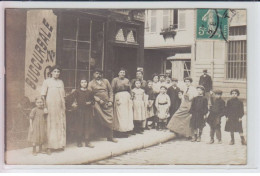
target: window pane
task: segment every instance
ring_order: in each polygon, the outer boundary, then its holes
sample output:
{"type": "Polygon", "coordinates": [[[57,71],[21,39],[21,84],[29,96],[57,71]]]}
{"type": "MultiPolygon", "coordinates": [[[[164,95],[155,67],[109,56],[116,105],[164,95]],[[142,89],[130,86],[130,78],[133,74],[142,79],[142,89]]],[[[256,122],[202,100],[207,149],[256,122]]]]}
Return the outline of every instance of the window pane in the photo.
{"type": "Polygon", "coordinates": [[[64,15],[63,18],[62,29],[64,29],[63,32],[63,38],[68,39],[74,39],[75,41],[76,37],[77,23],[77,18],[73,16],[69,15],[64,15]]]}
{"type": "Polygon", "coordinates": [[[169,16],[163,16],[163,28],[168,28],[169,27],[168,23],[169,19],[169,16]]]}
{"type": "Polygon", "coordinates": [[[63,48],[61,63],[61,67],[67,69],[75,69],[75,63],[76,57],[75,59],[76,52],[75,54],[75,49],[71,48],[73,49],[69,48],[63,48]]]}
{"type": "Polygon", "coordinates": [[[156,16],[156,10],[151,10],[151,14],[152,16],[156,16]]]}
{"type": "Polygon", "coordinates": [[[94,59],[90,61],[92,67],[94,66],[100,68],[102,68],[102,62],[104,46],[104,39],[105,35],[103,31],[103,22],[93,21],[92,24],[92,34],[91,39],[92,37],[91,44],[91,58],[94,59]]]}
{"type": "Polygon", "coordinates": [[[83,41],[89,41],[90,39],[90,21],[89,19],[81,18],[79,20],[78,38],[78,40],[83,41]]]}
{"type": "Polygon", "coordinates": [[[63,48],[76,48],[76,41],[66,40],[63,39],[63,48]]]}
{"type": "Polygon", "coordinates": [[[174,28],[178,28],[178,9],[174,9],[173,12],[173,26],[174,28]]]}
{"type": "Polygon", "coordinates": [[[151,17],[151,32],[156,32],[156,17],[151,17]]]}
{"type": "Polygon", "coordinates": [[[64,83],[64,87],[67,88],[75,88],[75,71],[74,69],[70,70],[63,69],[62,71],[61,78],[62,79],[64,83]]]}

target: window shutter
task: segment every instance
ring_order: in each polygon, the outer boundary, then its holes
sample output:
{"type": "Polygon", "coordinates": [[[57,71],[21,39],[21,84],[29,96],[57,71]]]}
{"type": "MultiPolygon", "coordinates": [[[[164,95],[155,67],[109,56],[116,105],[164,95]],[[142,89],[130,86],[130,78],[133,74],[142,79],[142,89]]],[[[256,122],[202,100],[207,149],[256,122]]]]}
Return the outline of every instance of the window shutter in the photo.
{"type": "Polygon", "coordinates": [[[178,13],[179,20],[178,18],[179,25],[178,26],[180,30],[182,30],[186,28],[186,18],[185,20],[186,16],[185,11],[181,10],[179,10],[179,15],[178,13]]]}

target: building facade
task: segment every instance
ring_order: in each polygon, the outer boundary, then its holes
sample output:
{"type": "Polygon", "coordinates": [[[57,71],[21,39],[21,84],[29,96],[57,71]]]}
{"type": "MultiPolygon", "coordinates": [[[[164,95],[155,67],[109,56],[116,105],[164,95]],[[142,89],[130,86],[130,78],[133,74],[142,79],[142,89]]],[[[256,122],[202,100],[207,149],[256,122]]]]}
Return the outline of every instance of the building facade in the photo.
{"type": "Polygon", "coordinates": [[[50,67],[56,64],[60,65],[62,69],[61,78],[64,83],[66,93],[70,93],[72,89],[79,88],[79,79],[83,76],[87,77],[89,82],[92,78],[92,74],[95,68],[103,69],[104,73],[104,77],[110,80],[117,76],[120,67],[127,68],[130,78],[135,77],[135,72],[138,67],[143,67],[144,63],[144,10],[113,10],[105,9],[101,10],[95,9],[11,9],[7,9],[5,13],[6,15],[6,98],[6,134],[11,141],[7,141],[7,149],[11,149],[15,146],[25,146],[29,122],[26,118],[36,96],[40,96],[40,90],[43,80],[49,76],[49,71],[50,67]]]}
{"type": "Polygon", "coordinates": [[[180,80],[187,76],[191,76],[194,80],[194,85],[198,84],[199,78],[202,74],[203,70],[207,69],[213,80],[213,89],[220,89],[224,91],[223,97],[230,97],[229,93],[232,88],[238,88],[241,93],[241,98],[246,99],[246,81],[247,73],[246,68],[247,59],[246,24],[246,10],[228,10],[228,28],[229,34],[227,40],[197,39],[196,34],[196,22],[197,9],[166,9],[164,10],[146,10],[145,29],[145,62],[146,64],[144,68],[149,74],[146,75],[146,79],[151,79],[150,75],[153,73],[163,73],[167,70],[172,70],[172,77],[178,78],[180,80]]]}

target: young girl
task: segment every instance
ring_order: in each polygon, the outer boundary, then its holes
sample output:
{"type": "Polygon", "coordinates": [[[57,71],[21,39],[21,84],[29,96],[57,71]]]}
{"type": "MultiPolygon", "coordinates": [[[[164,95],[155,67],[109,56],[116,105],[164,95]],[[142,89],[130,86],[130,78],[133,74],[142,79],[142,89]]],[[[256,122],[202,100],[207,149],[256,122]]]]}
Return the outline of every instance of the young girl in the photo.
{"type": "Polygon", "coordinates": [[[72,99],[75,102],[71,105],[76,109],[77,113],[76,111],[77,116],[75,117],[76,133],[77,146],[82,148],[82,142],[85,142],[85,147],[87,147],[94,148],[94,147],[90,142],[92,122],[93,114],[92,105],[94,105],[94,97],[91,91],[87,89],[87,87],[88,83],[86,78],[81,78],[80,83],[80,89],[76,89],[73,93],[66,97],[66,100],[71,102],[72,99]]]}
{"type": "Polygon", "coordinates": [[[242,145],[246,145],[246,142],[243,134],[242,123],[242,118],[244,115],[244,108],[243,103],[242,101],[238,99],[238,97],[240,94],[239,90],[237,89],[233,89],[230,93],[232,97],[231,99],[227,101],[226,112],[226,116],[227,120],[226,122],[225,131],[230,132],[231,136],[231,140],[229,144],[233,146],[235,142],[234,137],[234,132],[239,132],[241,139],[241,141],[242,145]]]}
{"type": "Polygon", "coordinates": [[[166,86],[161,86],[160,89],[160,93],[157,97],[155,103],[155,105],[157,109],[157,115],[158,119],[157,130],[160,129],[165,129],[166,127],[167,119],[169,116],[169,108],[171,103],[170,98],[166,93],[167,89],[166,86]]]}
{"type": "Polygon", "coordinates": [[[146,118],[145,109],[145,93],[143,89],[141,87],[141,82],[140,80],[136,80],[134,84],[135,84],[135,88],[133,89],[131,93],[132,93],[133,104],[134,120],[134,132],[139,133],[143,133],[143,122],[144,122],[146,118]]]}
{"type": "Polygon", "coordinates": [[[147,110],[146,125],[145,124],[146,129],[150,129],[148,127],[148,121],[151,121],[152,120],[154,124],[154,107],[153,109],[155,97],[154,92],[152,86],[153,86],[153,82],[150,80],[148,80],[147,83],[148,83],[145,92],[148,96],[147,110]]]}
{"type": "Polygon", "coordinates": [[[194,141],[200,142],[201,140],[202,131],[205,125],[205,121],[206,115],[208,112],[208,102],[205,96],[204,97],[204,92],[205,90],[203,86],[199,85],[197,88],[198,96],[194,98],[191,105],[190,112],[192,115],[190,122],[190,126],[193,131],[194,129],[194,135],[192,139],[192,142],[196,142],[194,141]]]}
{"type": "Polygon", "coordinates": [[[32,142],[33,146],[33,155],[37,155],[36,148],[36,146],[39,146],[39,152],[42,152],[42,145],[44,145],[47,141],[47,135],[46,116],[48,114],[44,113],[44,101],[42,97],[37,97],[35,100],[36,107],[32,109],[29,116],[30,122],[28,138],[29,143],[30,142],[32,142]]]}
{"type": "Polygon", "coordinates": [[[152,87],[155,94],[155,97],[159,94],[160,90],[159,78],[158,74],[154,73],[156,74],[153,74],[152,78],[153,80],[152,87]]]}

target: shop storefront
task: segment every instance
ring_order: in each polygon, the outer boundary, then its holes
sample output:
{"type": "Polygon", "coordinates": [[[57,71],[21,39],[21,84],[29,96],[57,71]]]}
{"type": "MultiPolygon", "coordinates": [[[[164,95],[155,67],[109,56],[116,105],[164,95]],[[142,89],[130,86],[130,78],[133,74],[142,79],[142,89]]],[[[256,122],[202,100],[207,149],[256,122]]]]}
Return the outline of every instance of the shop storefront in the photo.
{"type": "Polygon", "coordinates": [[[35,97],[39,95],[42,82],[49,76],[49,68],[56,64],[60,65],[62,68],[61,78],[64,82],[66,93],[70,93],[72,89],[78,88],[79,84],[79,79],[83,76],[87,77],[89,82],[92,78],[92,74],[95,68],[103,69],[104,73],[104,77],[111,81],[113,77],[117,76],[117,72],[120,67],[124,67],[128,70],[130,78],[134,77],[137,67],[143,67],[144,23],[144,14],[142,10],[120,10],[60,9],[48,9],[41,10],[19,9],[11,10],[6,11],[6,25],[9,29],[6,34],[6,71],[7,75],[6,88],[7,92],[6,109],[7,131],[8,139],[14,139],[7,142],[7,148],[12,148],[12,146],[24,146],[26,142],[28,122],[26,118],[28,111],[24,110],[30,108],[35,97]],[[17,109],[17,105],[22,108],[17,109]],[[19,140],[21,144],[16,144],[19,140]]]}

